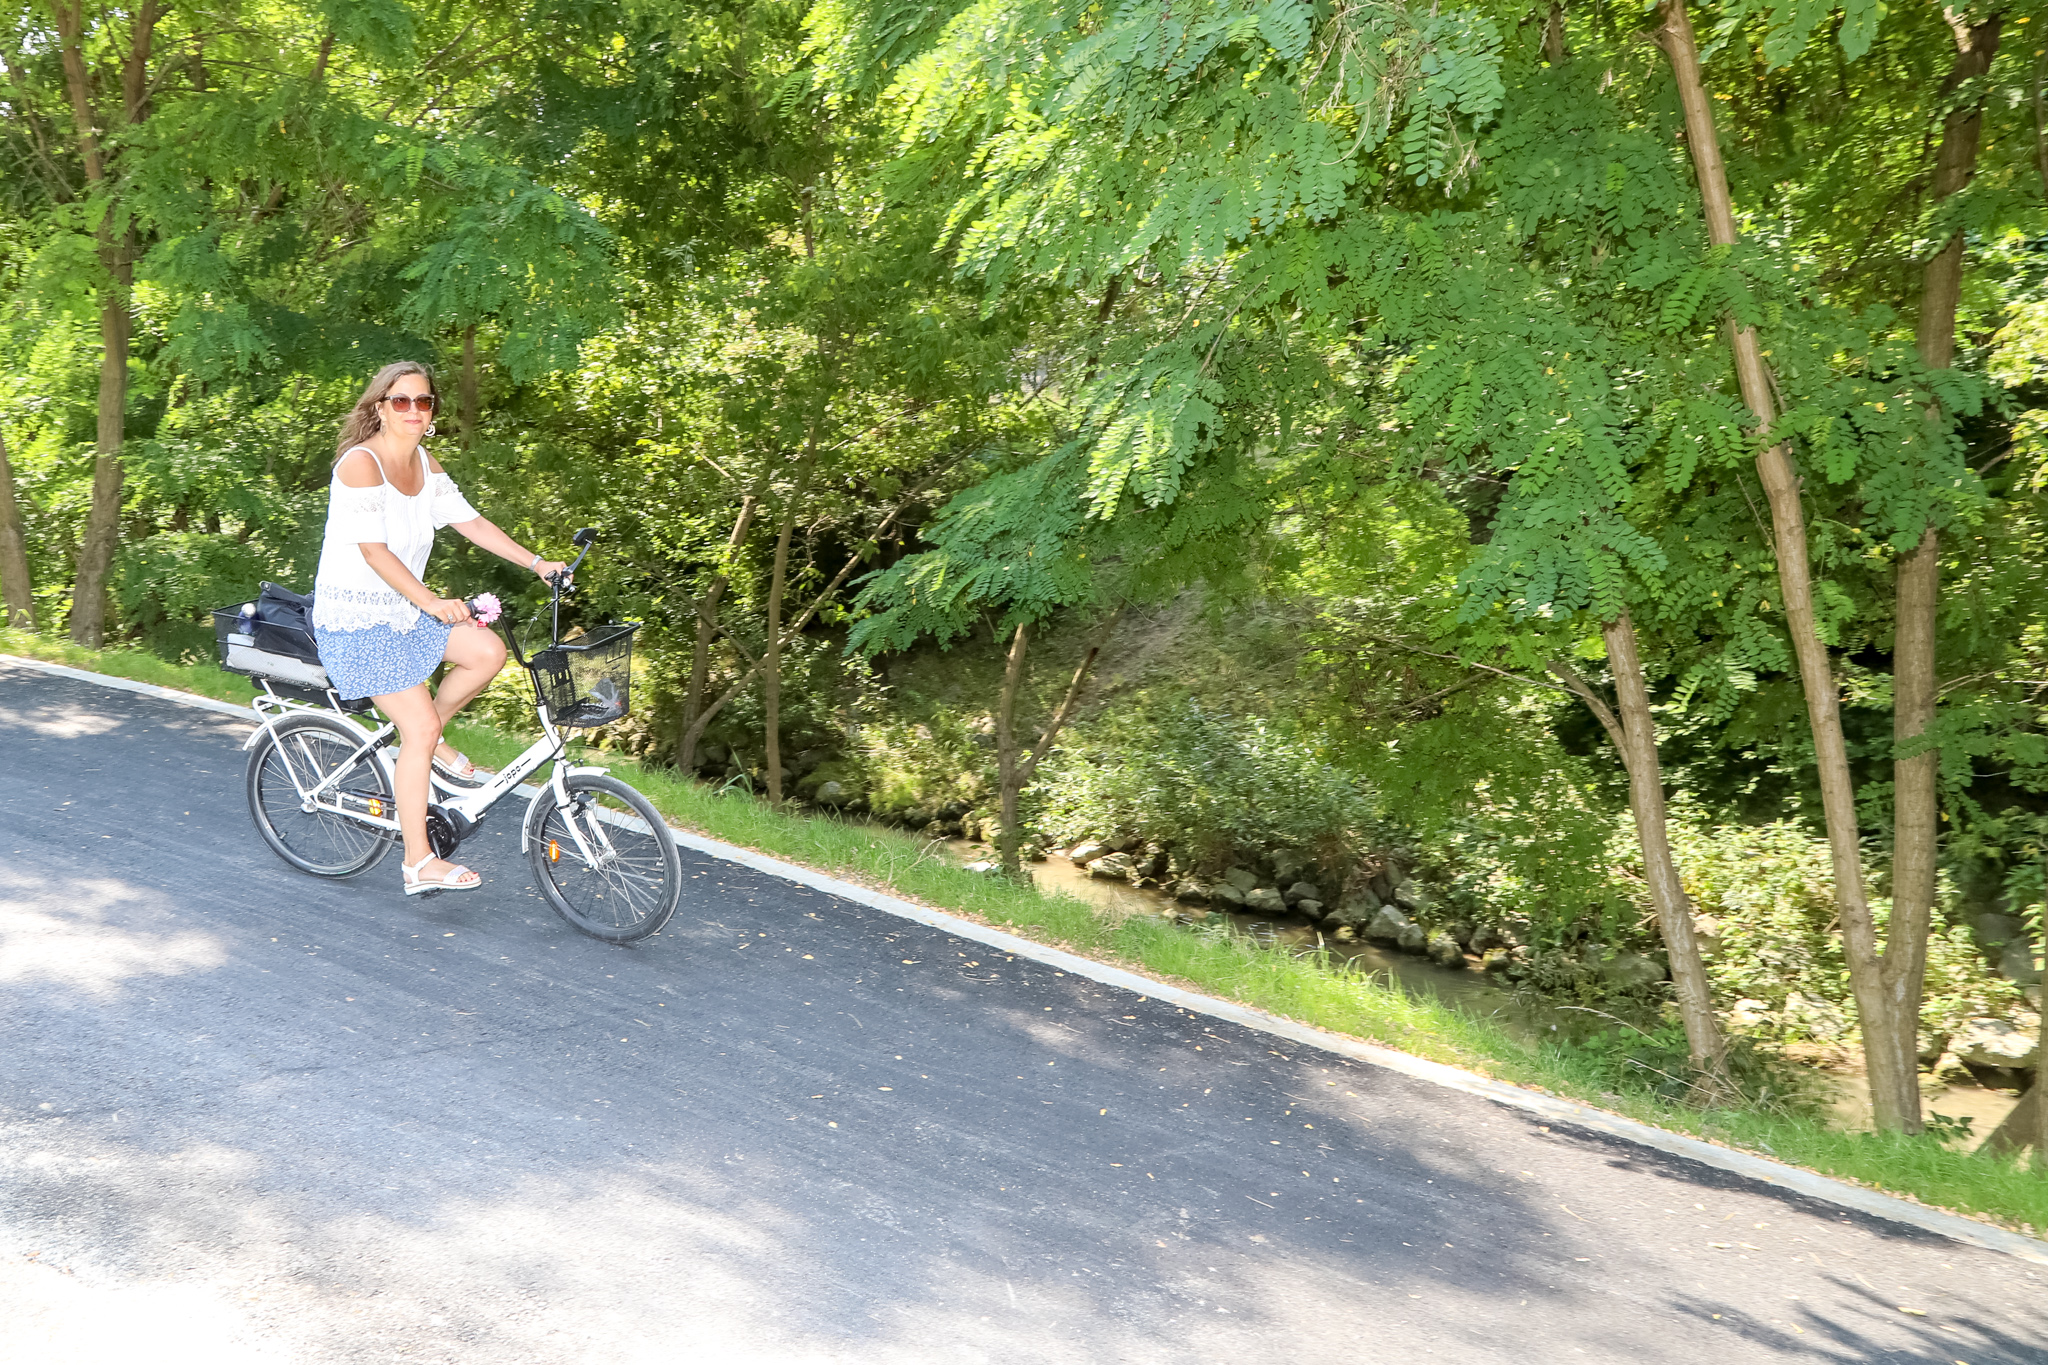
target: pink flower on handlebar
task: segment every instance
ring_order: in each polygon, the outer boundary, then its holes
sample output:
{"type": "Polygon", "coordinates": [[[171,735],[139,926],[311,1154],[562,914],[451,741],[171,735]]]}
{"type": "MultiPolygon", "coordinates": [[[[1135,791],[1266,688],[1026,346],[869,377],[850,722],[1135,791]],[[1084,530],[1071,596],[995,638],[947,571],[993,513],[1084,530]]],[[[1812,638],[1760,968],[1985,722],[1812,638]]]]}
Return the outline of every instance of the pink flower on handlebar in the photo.
{"type": "Polygon", "coordinates": [[[471,600],[470,605],[473,619],[480,625],[489,626],[497,620],[502,612],[502,605],[495,595],[487,592],[478,595],[471,600]]]}

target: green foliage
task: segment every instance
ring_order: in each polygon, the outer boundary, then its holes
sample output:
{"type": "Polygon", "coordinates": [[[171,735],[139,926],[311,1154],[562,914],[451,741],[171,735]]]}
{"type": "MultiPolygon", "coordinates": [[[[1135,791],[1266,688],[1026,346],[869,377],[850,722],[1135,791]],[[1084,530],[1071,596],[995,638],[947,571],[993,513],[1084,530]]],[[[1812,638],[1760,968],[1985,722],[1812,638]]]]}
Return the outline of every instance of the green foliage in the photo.
{"type": "MultiPolygon", "coordinates": [[[[1761,1039],[1842,1042],[1853,1007],[1832,896],[1831,864],[1825,842],[1789,821],[1762,826],[1713,826],[1683,818],[1674,825],[1674,844],[1696,909],[1713,921],[1715,945],[1707,967],[1716,994],[1724,1008],[1741,999],[1760,1002],[1748,1030],[1761,1039]]],[[[1947,1035],[1968,1018],[2008,1014],[2020,1000],[2016,986],[1987,975],[1966,927],[1939,923],[1930,941],[1921,1030],[1928,1035],[1947,1035]]],[[[1951,888],[1944,904],[1953,913],[1957,901],[1951,888]]],[[[1888,906],[1879,902],[1880,929],[1888,906]]]]}
{"type": "Polygon", "coordinates": [[[1369,847],[1377,831],[1370,791],[1332,766],[1312,738],[1265,719],[1212,713],[1190,701],[1152,713],[1119,709],[1076,731],[1059,754],[1041,824],[1058,840],[1119,833],[1178,847],[1189,865],[1213,872],[1277,849],[1298,849],[1334,866],[1369,847]]]}
{"type": "Polygon", "coordinates": [[[899,818],[915,810],[928,811],[927,820],[946,805],[976,806],[986,800],[993,786],[988,753],[980,742],[987,732],[976,727],[975,718],[947,705],[920,708],[916,719],[885,714],[862,724],[854,736],[854,754],[874,812],[899,818]]]}

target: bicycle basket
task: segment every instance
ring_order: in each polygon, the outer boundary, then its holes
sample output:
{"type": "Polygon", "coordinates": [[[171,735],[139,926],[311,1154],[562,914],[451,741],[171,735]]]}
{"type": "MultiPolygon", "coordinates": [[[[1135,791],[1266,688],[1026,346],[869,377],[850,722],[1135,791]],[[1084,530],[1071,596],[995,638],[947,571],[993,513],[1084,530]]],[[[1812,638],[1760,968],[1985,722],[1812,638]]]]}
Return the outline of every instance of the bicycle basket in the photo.
{"type": "Polygon", "coordinates": [[[547,708],[554,725],[563,728],[594,728],[619,721],[629,713],[632,638],[640,622],[600,627],[585,635],[538,652],[528,661],[538,699],[547,708]]]}

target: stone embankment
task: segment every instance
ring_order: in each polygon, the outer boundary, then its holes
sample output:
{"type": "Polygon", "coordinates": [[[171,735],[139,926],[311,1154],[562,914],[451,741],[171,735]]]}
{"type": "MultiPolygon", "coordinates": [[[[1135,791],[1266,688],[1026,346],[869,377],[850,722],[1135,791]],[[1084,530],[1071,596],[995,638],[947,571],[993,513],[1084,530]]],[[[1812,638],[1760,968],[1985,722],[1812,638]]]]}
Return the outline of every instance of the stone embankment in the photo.
{"type": "MultiPolygon", "coordinates": [[[[1133,839],[1102,838],[1085,841],[1059,853],[1097,879],[1160,889],[1198,916],[1211,911],[1239,912],[1271,919],[1298,917],[1340,942],[1365,939],[1423,957],[1449,969],[1477,968],[1506,980],[1519,979],[1530,960],[1531,949],[1519,925],[1475,923],[1446,907],[1438,893],[1412,877],[1393,856],[1354,868],[1340,885],[1299,853],[1283,849],[1206,876],[1181,865],[1171,851],[1133,839]]],[[[1663,980],[1667,970],[1656,958],[1591,945],[1586,966],[1614,986],[1647,985],[1663,980]]]]}

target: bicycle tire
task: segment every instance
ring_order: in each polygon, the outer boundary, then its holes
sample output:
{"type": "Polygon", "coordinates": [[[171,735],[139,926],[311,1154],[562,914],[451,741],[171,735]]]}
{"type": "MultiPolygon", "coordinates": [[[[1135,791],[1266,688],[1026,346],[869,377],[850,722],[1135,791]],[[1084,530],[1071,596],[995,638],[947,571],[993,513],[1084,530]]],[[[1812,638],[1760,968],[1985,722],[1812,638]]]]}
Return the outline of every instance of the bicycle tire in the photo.
{"type": "Polygon", "coordinates": [[[645,797],[624,782],[606,775],[583,773],[564,778],[570,802],[566,810],[556,807],[551,784],[529,809],[526,831],[527,851],[536,883],[554,910],[578,931],[610,943],[630,943],[650,937],[665,925],[679,902],[681,891],[680,856],[663,819],[645,797]],[[589,844],[601,862],[594,863],[584,856],[583,845],[589,844]],[[581,845],[570,827],[572,819],[585,837],[581,845]]]}
{"type": "Polygon", "coordinates": [[[338,788],[367,801],[382,801],[388,811],[396,808],[385,767],[367,754],[350,764],[348,758],[365,741],[365,731],[346,723],[317,716],[293,716],[279,722],[259,740],[248,761],[246,789],[252,819],[261,837],[282,860],[301,871],[328,878],[357,876],[375,866],[396,842],[396,834],[327,811],[306,811],[288,765],[296,765],[303,781],[309,776],[323,782],[339,765],[348,764],[338,788]]]}

